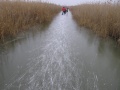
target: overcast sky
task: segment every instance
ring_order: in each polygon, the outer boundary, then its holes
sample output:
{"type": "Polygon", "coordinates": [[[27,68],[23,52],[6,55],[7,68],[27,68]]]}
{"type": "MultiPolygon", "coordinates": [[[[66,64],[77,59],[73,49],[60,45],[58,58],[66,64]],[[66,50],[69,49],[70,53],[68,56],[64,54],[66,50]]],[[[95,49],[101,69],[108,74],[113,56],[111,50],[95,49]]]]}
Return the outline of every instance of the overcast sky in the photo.
{"type": "Polygon", "coordinates": [[[103,2],[108,1],[106,0],[40,0],[43,1],[53,3],[60,5],[75,5],[85,3],[96,2],[100,2],[98,1],[103,2]]]}

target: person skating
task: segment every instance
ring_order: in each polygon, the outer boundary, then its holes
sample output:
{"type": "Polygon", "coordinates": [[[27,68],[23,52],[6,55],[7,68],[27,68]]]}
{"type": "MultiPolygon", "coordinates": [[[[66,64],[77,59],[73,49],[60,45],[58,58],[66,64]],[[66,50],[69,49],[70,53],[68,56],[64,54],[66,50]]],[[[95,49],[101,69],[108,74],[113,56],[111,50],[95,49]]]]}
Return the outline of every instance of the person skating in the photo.
{"type": "Polygon", "coordinates": [[[65,14],[66,14],[66,8],[64,7],[62,7],[62,15],[65,14]]]}

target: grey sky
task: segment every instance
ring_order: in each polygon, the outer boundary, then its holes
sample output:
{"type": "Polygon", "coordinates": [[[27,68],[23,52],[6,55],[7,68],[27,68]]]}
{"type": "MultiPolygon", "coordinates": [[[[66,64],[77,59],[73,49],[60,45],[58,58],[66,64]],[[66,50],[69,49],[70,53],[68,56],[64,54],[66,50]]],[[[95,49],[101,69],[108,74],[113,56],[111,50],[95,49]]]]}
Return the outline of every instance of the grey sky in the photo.
{"type": "Polygon", "coordinates": [[[75,5],[85,3],[96,2],[100,2],[98,1],[103,2],[108,1],[106,0],[40,0],[43,1],[53,3],[61,5],[75,5]]]}

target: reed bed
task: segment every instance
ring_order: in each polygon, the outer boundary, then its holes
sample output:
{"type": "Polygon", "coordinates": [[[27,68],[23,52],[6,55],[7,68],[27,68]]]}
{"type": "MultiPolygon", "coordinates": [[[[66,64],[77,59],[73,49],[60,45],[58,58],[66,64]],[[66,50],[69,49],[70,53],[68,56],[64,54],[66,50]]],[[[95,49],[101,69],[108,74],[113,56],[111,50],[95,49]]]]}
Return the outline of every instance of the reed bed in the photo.
{"type": "Polygon", "coordinates": [[[79,25],[84,26],[92,30],[98,34],[103,37],[111,37],[117,40],[120,39],[120,4],[110,4],[106,3],[102,4],[98,3],[96,4],[86,4],[75,6],[71,8],[73,15],[74,19],[78,22],[79,25]]]}
{"type": "Polygon", "coordinates": [[[21,0],[17,1],[13,1],[3,0],[4,1],[0,1],[0,40],[4,40],[7,37],[11,37],[15,36],[20,32],[29,28],[32,26],[36,25],[37,24],[45,24],[51,21],[56,14],[60,11],[60,7],[56,5],[52,4],[50,4],[39,2],[31,2],[19,1],[21,0]]]}

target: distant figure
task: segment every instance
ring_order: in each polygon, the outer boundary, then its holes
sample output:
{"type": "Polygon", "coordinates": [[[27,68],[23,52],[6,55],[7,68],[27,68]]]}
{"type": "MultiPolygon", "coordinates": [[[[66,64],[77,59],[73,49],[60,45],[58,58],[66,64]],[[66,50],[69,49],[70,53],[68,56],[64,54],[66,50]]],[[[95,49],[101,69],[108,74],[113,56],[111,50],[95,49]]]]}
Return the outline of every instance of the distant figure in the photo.
{"type": "Polygon", "coordinates": [[[66,8],[64,7],[62,7],[62,15],[65,14],[66,14],[66,8]]]}
{"type": "Polygon", "coordinates": [[[68,12],[68,8],[66,8],[66,12],[68,12]]]}

